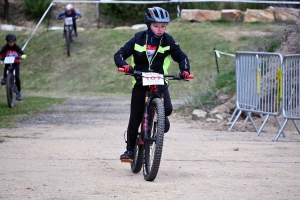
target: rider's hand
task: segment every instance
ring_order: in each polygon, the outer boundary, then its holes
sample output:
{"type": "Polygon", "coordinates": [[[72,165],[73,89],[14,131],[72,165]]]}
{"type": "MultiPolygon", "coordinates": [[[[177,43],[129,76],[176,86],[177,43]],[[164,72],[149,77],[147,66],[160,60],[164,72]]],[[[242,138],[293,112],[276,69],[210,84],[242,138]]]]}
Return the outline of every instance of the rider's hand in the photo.
{"type": "Polygon", "coordinates": [[[190,74],[188,71],[181,71],[179,74],[180,78],[183,79],[188,79],[188,78],[190,74]]]}
{"type": "Polygon", "coordinates": [[[62,19],[57,15],[56,18],[58,20],[62,19]]]}
{"type": "Polygon", "coordinates": [[[25,60],[27,56],[24,54],[21,56],[21,59],[25,60]]]}
{"type": "Polygon", "coordinates": [[[132,74],[133,72],[133,67],[128,65],[123,65],[122,68],[124,68],[124,72],[127,73],[128,73],[132,74]]]}

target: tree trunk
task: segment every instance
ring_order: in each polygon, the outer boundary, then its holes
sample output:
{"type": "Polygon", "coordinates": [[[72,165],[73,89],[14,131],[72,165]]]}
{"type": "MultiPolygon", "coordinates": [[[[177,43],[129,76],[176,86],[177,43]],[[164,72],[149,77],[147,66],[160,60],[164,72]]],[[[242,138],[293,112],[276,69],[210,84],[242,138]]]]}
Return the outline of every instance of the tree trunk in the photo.
{"type": "Polygon", "coordinates": [[[9,21],[9,4],[8,0],[4,0],[4,13],[3,17],[7,24],[9,21]]]}

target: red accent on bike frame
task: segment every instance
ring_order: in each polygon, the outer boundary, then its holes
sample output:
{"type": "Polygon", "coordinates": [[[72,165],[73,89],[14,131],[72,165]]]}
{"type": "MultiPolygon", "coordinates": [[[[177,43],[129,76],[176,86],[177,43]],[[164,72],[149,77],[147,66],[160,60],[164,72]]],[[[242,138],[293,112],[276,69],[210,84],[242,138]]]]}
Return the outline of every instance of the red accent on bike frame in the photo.
{"type": "Polygon", "coordinates": [[[144,121],[142,127],[143,127],[142,130],[148,130],[148,114],[145,113],[143,119],[144,117],[144,121]]]}
{"type": "Polygon", "coordinates": [[[144,141],[140,138],[139,139],[139,143],[140,145],[144,145],[144,141]]]}
{"type": "Polygon", "coordinates": [[[157,85],[152,85],[150,88],[149,94],[150,93],[159,91],[158,90],[158,89],[157,85]]]}

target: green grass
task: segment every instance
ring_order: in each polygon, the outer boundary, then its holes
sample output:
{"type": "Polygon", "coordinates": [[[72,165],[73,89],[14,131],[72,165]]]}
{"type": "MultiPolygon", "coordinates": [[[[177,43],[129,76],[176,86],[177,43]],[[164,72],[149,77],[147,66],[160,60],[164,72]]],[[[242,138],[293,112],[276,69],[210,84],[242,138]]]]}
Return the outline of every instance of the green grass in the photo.
{"type": "MultiPolygon", "coordinates": [[[[1,106],[0,116],[1,120],[7,120],[1,127],[8,126],[11,118],[20,115],[38,113],[46,107],[64,101],[60,98],[72,96],[88,97],[93,96],[115,97],[120,96],[130,97],[131,85],[131,79],[123,74],[117,72],[113,57],[116,51],[135,34],[137,30],[89,29],[79,32],[79,36],[71,45],[71,57],[67,57],[65,41],[62,37],[62,31],[47,31],[40,27],[26,46],[27,60],[21,62],[21,70],[22,90],[25,98],[22,103],[17,102],[15,108],[9,110],[5,101],[5,89],[1,88],[0,94],[1,100],[1,106]]],[[[285,27],[273,24],[255,23],[251,24],[220,22],[214,22],[192,23],[178,19],[171,21],[167,28],[167,33],[171,34],[189,58],[191,66],[191,72],[195,78],[189,82],[179,81],[172,81],[170,87],[171,98],[191,98],[196,107],[201,107],[204,101],[209,101],[215,98],[214,90],[220,90],[222,86],[228,88],[223,90],[229,94],[235,88],[233,71],[235,67],[235,58],[223,55],[218,60],[221,73],[217,74],[214,48],[224,52],[234,54],[238,51],[253,51],[264,50],[268,47],[274,50],[278,44],[279,34],[285,27]],[[257,32],[268,32],[275,35],[263,37],[257,32]]],[[[18,36],[18,43],[22,48],[32,32],[23,31],[14,33],[18,36]]],[[[171,61],[170,74],[179,72],[178,64],[171,61]]],[[[1,31],[0,36],[3,40],[8,32],[1,31]]]]}
{"type": "Polygon", "coordinates": [[[59,98],[39,97],[33,97],[29,96],[29,97],[25,96],[23,101],[15,101],[15,105],[13,108],[9,108],[6,100],[6,96],[2,94],[0,94],[0,128],[9,127],[11,127],[15,121],[17,117],[24,115],[33,115],[38,113],[45,109],[46,109],[52,106],[52,105],[61,103],[65,100],[63,98],[59,98]]]}

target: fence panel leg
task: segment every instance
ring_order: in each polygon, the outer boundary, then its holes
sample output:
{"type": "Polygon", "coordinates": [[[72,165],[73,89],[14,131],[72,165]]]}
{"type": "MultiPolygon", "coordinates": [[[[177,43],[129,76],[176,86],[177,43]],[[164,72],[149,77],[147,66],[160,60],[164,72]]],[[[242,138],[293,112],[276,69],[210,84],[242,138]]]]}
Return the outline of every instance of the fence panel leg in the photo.
{"type": "Polygon", "coordinates": [[[234,120],[234,121],[228,130],[229,131],[231,131],[234,125],[238,119],[242,112],[241,109],[238,114],[234,120]]]}
{"type": "Polygon", "coordinates": [[[268,119],[270,115],[271,114],[267,114],[265,119],[262,124],[260,128],[257,132],[257,136],[259,136],[262,130],[268,119]]]}
{"type": "MultiPolygon", "coordinates": [[[[279,137],[280,136],[282,131],[283,131],[284,128],[287,123],[288,119],[285,119],[285,120],[277,135],[274,140],[277,141],[279,137]]],[[[285,137],[284,134],[283,136],[285,137]]]]}
{"type": "Polygon", "coordinates": [[[294,121],[296,120],[292,120],[299,134],[300,134],[300,130],[298,124],[294,121]]]}

